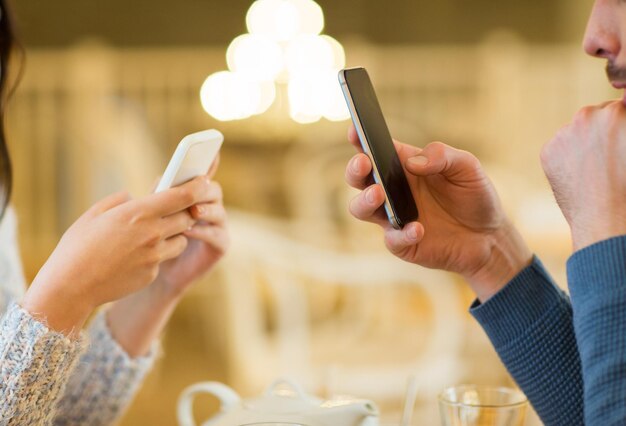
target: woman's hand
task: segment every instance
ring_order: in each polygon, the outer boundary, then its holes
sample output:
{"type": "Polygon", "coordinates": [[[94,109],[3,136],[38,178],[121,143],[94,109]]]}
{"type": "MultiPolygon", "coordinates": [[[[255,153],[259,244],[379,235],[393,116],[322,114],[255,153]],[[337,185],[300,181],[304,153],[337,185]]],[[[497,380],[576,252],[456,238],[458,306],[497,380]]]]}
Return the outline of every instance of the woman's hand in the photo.
{"type": "MultiPolygon", "coordinates": [[[[129,355],[133,357],[145,355],[152,346],[154,339],[158,337],[182,296],[195,280],[212,269],[225,252],[229,244],[229,236],[226,224],[226,213],[222,201],[222,191],[220,185],[212,181],[209,185],[207,196],[204,201],[189,208],[189,212],[196,222],[192,228],[183,232],[189,243],[181,255],[162,264],[157,278],[154,283],[144,290],[116,302],[107,313],[108,322],[113,336],[129,355]]],[[[217,160],[206,177],[212,178],[218,166],[217,160]]]]}
{"type": "Polygon", "coordinates": [[[214,199],[214,188],[207,176],[202,176],[176,188],[134,200],[124,193],[114,194],[97,203],[84,214],[69,228],[48,260],[39,272],[23,300],[22,306],[33,314],[44,318],[52,328],[66,332],[79,328],[93,309],[101,304],[122,298],[147,286],[158,276],[160,263],[177,257],[187,249],[188,241],[184,233],[196,223],[187,210],[191,206],[208,202],[214,199]]]}
{"type": "MultiPolygon", "coordinates": [[[[230,241],[227,226],[227,215],[222,200],[222,191],[220,185],[216,182],[212,181],[209,186],[208,197],[204,203],[192,206],[189,210],[191,215],[196,221],[195,225],[190,229],[185,231],[184,235],[188,238],[188,245],[181,255],[162,264],[159,274],[153,286],[162,286],[161,293],[172,297],[179,297],[197,279],[211,270],[226,252],[230,241]]],[[[212,177],[213,171],[208,176],[212,177]]]]}
{"type": "MultiPolygon", "coordinates": [[[[480,300],[486,300],[501,288],[532,260],[532,255],[519,235],[504,214],[495,189],[476,158],[468,152],[457,150],[439,142],[432,143],[422,149],[396,142],[396,150],[403,165],[419,212],[419,221],[407,224],[402,230],[396,230],[389,224],[382,206],[384,202],[384,193],[380,185],[373,183],[370,176],[372,166],[368,157],[360,152],[350,162],[346,170],[346,180],[352,186],[363,191],[350,202],[350,211],[356,218],[378,224],[384,229],[386,245],[393,254],[404,260],[427,267],[448,270],[463,275],[470,283],[480,300]]],[[[360,147],[355,130],[351,127],[348,138],[355,146],[360,147]]]]}

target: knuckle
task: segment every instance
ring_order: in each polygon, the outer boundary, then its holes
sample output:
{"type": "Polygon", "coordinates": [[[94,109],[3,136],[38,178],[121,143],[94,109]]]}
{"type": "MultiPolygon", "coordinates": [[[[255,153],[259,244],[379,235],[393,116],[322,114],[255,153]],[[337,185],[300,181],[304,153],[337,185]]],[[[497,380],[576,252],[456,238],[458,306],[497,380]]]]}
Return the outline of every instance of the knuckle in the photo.
{"type": "Polygon", "coordinates": [[[587,121],[593,113],[595,111],[595,107],[591,106],[585,106],[576,112],[573,119],[573,123],[580,124],[581,124],[587,121]]]}
{"type": "Polygon", "coordinates": [[[223,221],[226,217],[226,211],[223,205],[219,204],[214,205],[208,206],[209,210],[209,215],[213,218],[218,221],[223,221]]]}
{"type": "Polygon", "coordinates": [[[188,244],[188,240],[185,236],[181,235],[177,237],[176,238],[176,252],[177,254],[181,253],[186,249],[188,244]]]}
{"type": "Polygon", "coordinates": [[[192,186],[188,184],[188,186],[179,187],[178,196],[183,204],[190,204],[190,205],[194,203],[196,199],[196,196],[192,186]]]}
{"type": "Polygon", "coordinates": [[[162,262],[163,258],[161,252],[158,248],[154,247],[153,249],[149,251],[145,258],[145,262],[149,269],[159,265],[162,262]]]}
{"type": "Polygon", "coordinates": [[[149,268],[148,267],[147,278],[150,282],[155,281],[159,273],[160,268],[159,268],[158,264],[149,268]]]}
{"type": "Polygon", "coordinates": [[[138,225],[142,223],[146,218],[145,212],[141,209],[130,209],[123,213],[122,218],[124,220],[128,223],[132,225],[138,225]]]}
{"type": "Polygon", "coordinates": [[[432,142],[425,147],[424,150],[427,150],[432,153],[436,155],[445,155],[445,153],[448,148],[448,146],[442,142],[438,141],[434,141],[436,142],[432,142]]]}
{"type": "Polygon", "coordinates": [[[542,147],[540,154],[540,161],[543,171],[549,179],[553,173],[554,165],[554,159],[555,157],[553,153],[555,148],[554,147],[554,142],[549,142],[542,147]]]}
{"type": "Polygon", "coordinates": [[[461,152],[463,156],[465,156],[468,166],[472,168],[473,169],[481,169],[482,167],[480,160],[473,154],[467,151],[459,151],[461,152]]]}
{"type": "Polygon", "coordinates": [[[228,213],[224,205],[219,205],[220,217],[222,220],[226,220],[228,217],[228,213]]]}
{"type": "Polygon", "coordinates": [[[624,111],[624,104],[620,101],[616,101],[611,103],[607,106],[606,110],[611,123],[619,122],[623,121],[624,111]]]}
{"type": "Polygon", "coordinates": [[[216,198],[221,199],[223,196],[223,189],[220,183],[215,181],[212,181],[210,184],[210,188],[214,193],[216,197],[216,198]]]}
{"type": "Polygon", "coordinates": [[[352,169],[350,165],[348,165],[345,170],[344,178],[346,183],[350,186],[353,187],[357,187],[357,183],[358,179],[355,173],[352,169]]]}
{"type": "Polygon", "coordinates": [[[385,245],[390,252],[395,254],[398,250],[397,244],[396,240],[392,234],[388,232],[387,231],[384,235],[384,241],[385,245]]]}
{"type": "Polygon", "coordinates": [[[230,246],[231,242],[230,235],[228,232],[224,232],[224,236],[222,242],[222,244],[218,247],[217,248],[218,252],[222,255],[226,253],[230,246]]]}
{"type": "Polygon", "coordinates": [[[349,211],[352,216],[360,220],[364,219],[365,217],[363,210],[363,199],[362,201],[363,194],[361,193],[350,200],[348,208],[349,211]]]}
{"type": "Polygon", "coordinates": [[[558,131],[554,137],[554,138],[549,141],[543,145],[540,151],[540,160],[542,167],[545,171],[549,170],[552,163],[557,155],[556,153],[560,150],[563,143],[563,141],[567,139],[567,135],[566,135],[570,128],[570,126],[565,126],[558,131]]]}
{"type": "Polygon", "coordinates": [[[153,230],[146,235],[145,244],[148,247],[153,248],[159,245],[159,244],[163,238],[163,233],[159,230],[153,230]]]}

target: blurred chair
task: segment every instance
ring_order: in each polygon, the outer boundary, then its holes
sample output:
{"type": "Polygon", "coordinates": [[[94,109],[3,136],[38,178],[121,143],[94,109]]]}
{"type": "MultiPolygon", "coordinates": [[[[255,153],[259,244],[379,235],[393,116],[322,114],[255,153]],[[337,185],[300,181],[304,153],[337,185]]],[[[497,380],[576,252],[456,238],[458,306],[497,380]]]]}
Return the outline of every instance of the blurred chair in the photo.
{"type": "Polygon", "coordinates": [[[278,376],[294,377],[313,390],[329,394],[346,393],[375,398],[379,400],[399,398],[403,394],[407,376],[416,374],[425,392],[435,392],[460,376],[462,363],[459,356],[463,342],[464,317],[460,291],[450,275],[417,267],[397,260],[387,253],[353,253],[322,249],[294,240],[284,234],[285,223],[231,211],[233,246],[223,265],[226,289],[229,364],[230,382],[244,392],[255,393],[278,376]]]}

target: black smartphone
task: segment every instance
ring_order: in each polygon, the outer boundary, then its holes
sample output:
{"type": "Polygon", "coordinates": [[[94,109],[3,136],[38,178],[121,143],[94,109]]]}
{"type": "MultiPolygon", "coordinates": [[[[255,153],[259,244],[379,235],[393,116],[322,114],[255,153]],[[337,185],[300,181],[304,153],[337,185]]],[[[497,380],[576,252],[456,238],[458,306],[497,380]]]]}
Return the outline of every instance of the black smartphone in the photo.
{"type": "Polygon", "coordinates": [[[400,229],[408,223],[417,220],[418,212],[402,165],[399,159],[372,84],[367,72],[364,68],[350,68],[339,71],[339,81],[363,150],[370,158],[373,168],[372,172],[374,181],[382,186],[385,194],[385,202],[384,207],[389,221],[394,228],[400,229]]]}

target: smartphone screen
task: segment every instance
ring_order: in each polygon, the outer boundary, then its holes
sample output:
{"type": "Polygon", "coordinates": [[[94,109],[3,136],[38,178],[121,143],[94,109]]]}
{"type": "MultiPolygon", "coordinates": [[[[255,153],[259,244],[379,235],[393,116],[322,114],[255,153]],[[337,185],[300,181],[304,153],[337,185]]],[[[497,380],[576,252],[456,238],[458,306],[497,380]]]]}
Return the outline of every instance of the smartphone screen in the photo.
{"type": "Polygon", "coordinates": [[[395,149],[392,139],[370,79],[364,68],[353,68],[340,71],[340,80],[345,97],[364,152],[370,157],[373,167],[373,175],[375,182],[381,184],[386,195],[385,208],[390,223],[396,228],[400,228],[410,222],[417,220],[418,212],[405,173],[395,149]]]}

